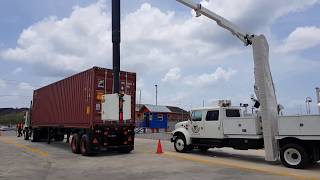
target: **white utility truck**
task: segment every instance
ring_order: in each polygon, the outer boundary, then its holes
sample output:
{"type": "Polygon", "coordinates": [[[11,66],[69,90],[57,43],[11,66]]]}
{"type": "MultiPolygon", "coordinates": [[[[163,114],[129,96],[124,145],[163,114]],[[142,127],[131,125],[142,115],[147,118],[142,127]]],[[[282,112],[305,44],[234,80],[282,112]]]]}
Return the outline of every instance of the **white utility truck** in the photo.
{"type": "MultiPolygon", "coordinates": [[[[177,123],[173,132],[173,138],[171,139],[177,152],[185,152],[194,149],[207,150],[210,148],[216,148],[229,147],[240,150],[257,149],[263,149],[264,145],[262,123],[258,112],[257,114],[249,116],[244,116],[241,107],[231,106],[231,102],[225,101],[220,101],[219,105],[215,107],[199,108],[191,110],[191,119],[183,122],[177,123]]],[[[303,168],[310,164],[317,162],[320,156],[320,116],[316,115],[306,115],[304,116],[280,116],[278,123],[278,135],[274,137],[278,141],[280,149],[280,157],[281,161],[286,167],[295,168],[303,168]]]]}

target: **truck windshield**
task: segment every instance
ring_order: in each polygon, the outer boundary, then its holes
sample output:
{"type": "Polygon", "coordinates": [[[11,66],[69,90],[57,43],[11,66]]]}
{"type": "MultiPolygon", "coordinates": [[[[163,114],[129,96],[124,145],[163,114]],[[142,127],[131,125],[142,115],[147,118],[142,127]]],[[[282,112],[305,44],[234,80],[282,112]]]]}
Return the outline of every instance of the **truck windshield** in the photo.
{"type": "Polygon", "coordinates": [[[192,117],[191,116],[192,121],[201,121],[202,119],[202,112],[200,111],[193,111],[191,115],[192,117]]]}
{"type": "Polygon", "coordinates": [[[237,109],[226,109],[226,117],[240,117],[240,111],[237,109]]]}

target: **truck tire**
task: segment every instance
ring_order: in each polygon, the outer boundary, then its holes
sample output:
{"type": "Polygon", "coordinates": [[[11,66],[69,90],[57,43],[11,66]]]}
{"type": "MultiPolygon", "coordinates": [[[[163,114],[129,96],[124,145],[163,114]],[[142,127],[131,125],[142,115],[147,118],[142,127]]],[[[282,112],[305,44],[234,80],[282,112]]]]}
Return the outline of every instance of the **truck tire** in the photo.
{"type": "Polygon", "coordinates": [[[89,136],[86,134],[85,134],[81,137],[80,148],[81,154],[84,156],[89,156],[93,155],[92,149],[92,145],[90,141],[89,136]]]}
{"type": "Polygon", "coordinates": [[[308,165],[310,161],[307,153],[305,149],[301,146],[297,144],[287,144],[283,146],[280,151],[280,158],[283,165],[289,168],[299,169],[303,169],[304,168],[308,165]]]}
{"type": "Polygon", "coordinates": [[[78,134],[73,134],[72,137],[71,144],[71,148],[72,152],[76,154],[80,154],[80,139],[78,134]]]}
{"type": "Polygon", "coordinates": [[[186,144],[186,141],[184,136],[180,135],[178,135],[175,139],[174,143],[174,147],[177,152],[183,153],[189,150],[189,148],[186,144]]]}

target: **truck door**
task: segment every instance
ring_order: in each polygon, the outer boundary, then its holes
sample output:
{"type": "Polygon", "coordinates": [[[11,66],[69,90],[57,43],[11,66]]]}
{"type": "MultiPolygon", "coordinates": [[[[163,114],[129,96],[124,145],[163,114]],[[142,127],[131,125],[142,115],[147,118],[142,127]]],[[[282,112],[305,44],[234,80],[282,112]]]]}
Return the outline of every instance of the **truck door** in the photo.
{"type": "Polygon", "coordinates": [[[221,122],[219,117],[220,115],[219,110],[210,110],[206,112],[204,125],[205,129],[205,134],[206,138],[222,139],[223,137],[223,129],[221,126],[221,122]]]}
{"type": "Polygon", "coordinates": [[[203,111],[199,110],[194,110],[196,111],[192,111],[191,116],[191,126],[190,131],[189,129],[192,138],[200,138],[204,136],[204,126],[203,115],[203,111]]]}

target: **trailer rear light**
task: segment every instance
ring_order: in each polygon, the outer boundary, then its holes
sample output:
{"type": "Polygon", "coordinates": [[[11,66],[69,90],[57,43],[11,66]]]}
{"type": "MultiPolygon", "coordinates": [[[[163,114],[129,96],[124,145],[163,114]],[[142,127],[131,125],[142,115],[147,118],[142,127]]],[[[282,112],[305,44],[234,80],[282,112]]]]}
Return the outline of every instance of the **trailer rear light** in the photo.
{"type": "Polygon", "coordinates": [[[129,143],[126,141],[124,141],[125,146],[127,144],[129,143]]]}
{"type": "Polygon", "coordinates": [[[127,135],[129,133],[126,131],[124,131],[124,135],[127,135]]]}
{"type": "Polygon", "coordinates": [[[131,135],[129,138],[128,136],[128,140],[129,142],[132,141],[131,135]]]}
{"type": "Polygon", "coordinates": [[[98,144],[99,143],[97,139],[95,138],[94,137],[93,144],[98,144]]]}

